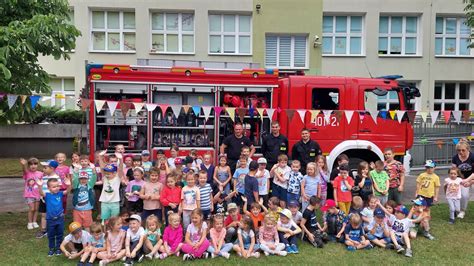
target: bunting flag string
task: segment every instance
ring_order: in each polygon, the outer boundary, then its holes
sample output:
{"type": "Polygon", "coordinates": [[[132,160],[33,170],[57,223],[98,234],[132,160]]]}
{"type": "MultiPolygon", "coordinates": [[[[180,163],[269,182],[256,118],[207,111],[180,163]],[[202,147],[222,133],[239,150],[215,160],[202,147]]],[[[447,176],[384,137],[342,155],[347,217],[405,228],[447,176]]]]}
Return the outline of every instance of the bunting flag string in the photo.
{"type": "Polygon", "coordinates": [[[144,105],[144,103],[133,102],[135,103],[133,103],[134,105],[135,111],[137,114],[143,109],[144,105]]]}
{"type": "Polygon", "coordinates": [[[439,115],[439,111],[431,111],[430,113],[432,126],[434,126],[434,125],[436,122],[439,115]]]}
{"type": "Polygon", "coordinates": [[[294,117],[295,110],[293,109],[286,109],[285,112],[288,118],[289,123],[293,122],[292,121],[293,115],[294,117]]]}
{"type": "Polygon", "coordinates": [[[204,113],[205,121],[207,121],[208,120],[210,116],[211,110],[212,107],[210,106],[203,106],[202,108],[204,113]]]}
{"type": "Polygon", "coordinates": [[[276,109],[268,108],[270,109],[266,109],[267,114],[270,120],[272,121],[274,120],[273,117],[275,110],[276,109]]]}
{"type": "Polygon", "coordinates": [[[344,111],[347,123],[350,124],[350,123],[352,119],[352,117],[354,113],[354,111],[344,111]]]}
{"type": "Polygon", "coordinates": [[[170,106],[175,117],[176,118],[178,118],[180,114],[181,110],[181,106],[179,105],[172,105],[170,106]]]}
{"type": "Polygon", "coordinates": [[[262,122],[264,119],[264,113],[265,109],[263,108],[257,108],[257,111],[262,122]]]}
{"type": "Polygon", "coordinates": [[[113,115],[114,114],[117,107],[118,103],[117,101],[107,101],[108,107],[111,115],[113,115]]]}
{"type": "Polygon", "coordinates": [[[305,120],[306,110],[302,110],[301,109],[297,110],[297,111],[302,122],[303,123],[305,123],[305,120]]]}
{"type": "Polygon", "coordinates": [[[94,101],[95,105],[97,114],[98,113],[100,112],[105,104],[106,101],[102,100],[96,100],[94,101]]]}
{"type": "Polygon", "coordinates": [[[232,121],[235,122],[235,112],[236,108],[230,107],[226,107],[225,109],[232,121]]]}
{"type": "Polygon", "coordinates": [[[378,114],[380,112],[376,111],[371,111],[369,112],[375,124],[377,124],[377,120],[378,114]]]}
{"type": "Polygon", "coordinates": [[[146,108],[149,112],[153,112],[157,107],[159,105],[155,104],[147,104],[149,103],[145,104],[146,108]]]}
{"type": "Polygon", "coordinates": [[[10,110],[16,102],[18,97],[18,95],[8,94],[7,96],[8,106],[10,110]]]}

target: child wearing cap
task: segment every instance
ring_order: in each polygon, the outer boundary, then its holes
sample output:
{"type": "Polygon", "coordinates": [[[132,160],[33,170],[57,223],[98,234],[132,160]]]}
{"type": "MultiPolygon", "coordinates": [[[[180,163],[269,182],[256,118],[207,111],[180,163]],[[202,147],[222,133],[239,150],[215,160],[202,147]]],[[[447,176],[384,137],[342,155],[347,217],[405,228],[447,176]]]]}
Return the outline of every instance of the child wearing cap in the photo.
{"type": "Polygon", "coordinates": [[[301,229],[292,219],[292,214],[289,209],[285,209],[280,212],[280,218],[277,223],[277,228],[279,236],[280,241],[285,244],[286,250],[288,254],[296,254],[300,252],[297,246],[297,235],[301,233],[301,229]]]}
{"type": "Polygon", "coordinates": [[[369,176],[373,181],[374,195],[379,199],[382,204],[385,204],[388,199],[389,181],[389,177],[387,173],[384,169],[384,163],[379,160],[375,162],[375,169],[369,172],[369,176]]]}
{"type": "Polygon", "coordinates": [[[307,164],[306,174],[303,178],[301,182],[301,188],[302,208],[304,211],[309,204],[309,199],[313,196],[320,197],[321,193],[321,187],[322,181],[320,177],[321,175],[317,176],[317,166],[315,162],[311,162],[307,164]]]}
{"type": "Polygon", "coordinates": [[[429,210],[433,203],[438,201],[438,198],[440,186],[440,180],[439,176],[435,174],[435,166],[436,166],[435,162],[431,160],[427,160],[425,163],[425,171],[418,176],[416,180],[417,185],[416,194],[416,198],[422,197],[426,200],[427,204],[427,209],[429,210]]]}
{"type": "Polygon", "coordinates": [[[293,160],[291,164],[291,170],[288,174],[287,172],[288,177],[287,198],[286,202],[293,201],[298,201],[300,200],[301,188],[301,181],[303,180],[303,176],[300,171],[301,167],[301,163],[297,160],[293,160]]]}
{"type": "Polygon", "coordinates": [[[73,221],[77,222],[83,225],[84,228],[87,232],[92,223],[92,211],[94,207],[95,203],[94,185],[95,183],[95,170],[92,174],[93,177],[91,179],[88,172],[81,169],[73,174],[73,198],[72,202],[73,206],[73,221]]]}
{"type": "Polygon", "coordinates": [[[349,221],[344,231],[345,235],[345,243],[348,251],[354,251],[360,249],[369,249],[374,247],[370,243],[370,241],[365,238],[364,234],[364,230],[362,226],[362,220],[359,214],[355,213],[350,216],[349,221]]]}
{"type": "Polygon", "coordinates": [[[125,256],[126,257],[124,265],[133,265],[133,262],[136,261],[141,262],[144,257],[143,250],[143,246],[146,236],[145,230],[141,225],[141,218],[138,214],[133,214],[128,219],[129,225],[129,229],[127,230],[125,244],[126,253],[125,256]]]}
{"type": "Polygon", "coordinates": [[[228,215],[224,221],[224,225],[225,225],[227,231],[226,233],[226,237],[225,241],[226,243],[235,241],[237,234],[237,229],[239,228],[242,217],[239,211],[239,207],[234,203],[229,203],[227,207],[228,213],[228,215]]]}
{"type": "Polygon", "coordinates": [[[389,228],[385,222],[385,214],[383,210],[377,207],[374,211],[374,218],[367,227],[367,238],[375,245],[384,248],[390,249],[394,247],[391,243],[390,233],[389,228]]]}
{"type": "Polygon", "coordinates": [[[31,158],[28,160],[21,158],[20,161],[23,170],[24,188],[23,196],[25,201],[29,208],[28,215],[28,223],[27,228],[30,230],[39,227],[37,220],[39,204],[41,197],[39,191],[41,189],[36,182],[41,179],[43,175],[42,171],[38,171],[39,160],[35,158],[31,158]]]}
{"type": "Polygon", "coordinates": [[[462,174],[458,167],[452,167],[448,172],[449,176],[445,180],[444,188],[446,196],[446,199],[448,203],[450,211],[450,215],[449,222],[450,224],[454,224],[456,212],[460,214],[460,201],[462,196],[461,192],[462,174]]]}
{"type": "Polygon", "coordinates": [[[354,185],[354,180],[349,175],[349,164],[343,164],[339,166],[339,175],[335,178],[333,182],[334,192],[334,200],[336,204],[342,212],[343,211],[346,215],[350,213],[349,212],[352,200],[352,195],[351,190],[354,185]]]}
{"type": "Polygon", "coordinates": [[[328,199],[325,204],[321,209],[325,213],[323,217],[324,224],[323,228],[323,232],[326,232],[329,238],[329,240],[334,241],[342,242],[343,243],[345,239],[344,235],[344,231],[347,224],[348,218],[344,212],[338,209],[336,204],[334,200],[328,199]]]}
{"type": "Polygon", "coordinates": [[[186,156],[184,162],[184,164],[183,173],[187,173],[192,170],[195,174],[196,173],[198,172],[198,168],[193,166],[193,162],[194,162],[193,158],[190,156],[186,156]]]}
{"type": "MultiPolygon", "coordinates": [[[[49,192],[47,184],[49,179],[56,179],[60,187],[62,184],[60,177],[56,174],[55,170],[59,165],[57,161],[53,160],[49,160],[45,162],[40,162],[43,167],[43,175],[41,179],[37,181],[38,185],[41,189],[39,191],[41,196],[41,190],[45,194],[49,192]]],[[[44,196],[42,196],[40,201],[38,210],[41,215],[41,230],[36,234],[36,238],[41,238],[47,235],[46,224],[46,204],[44,196]]]]}
{"type": "Polygon", "coordinates": [[[300,225],[304,232],[304,239],[310,243],[315,247],[323,248],[322,233],[323,229],[317,220],[316,211],[320,205],[321,199],[315,196],[311,196],[309,200],[309,204],[305,210],[304,210],[300,225]]]}
{"type": "Polygon", "coordinates": [[[104,153],[100,155],[100,160],[102,169],[103,177],[103,186],[101,195],[99,199],[101,203],[101,215],[102,223],[105,223],[105,221],[114,216],[118,216],[120,212],[120,196],[119,191],[121,183],[127,184],[126,183],[123,173],[123,163],[121,162],[122,156],[120,153],[116,153],[115,155],[118,161],[119,170],[115,164],[109,164],[105,165],[103,158],[104,153]]]}
{"type": "Polygon", "coordinates": [[[424,237],[430,240],[436,239],[430,234],[430,226],[429,222],[431,218],[427,210],[427,204],[426,200],[420,197],[412,201],[414,204],[407,217],[413,220],[414,226],[410,228],[410,238],[414,239],[417,235],[418,231],[422,231],[424,237]]]}
{"type": "Polygon", "coordinates": [[[84,249],[89,243],[90,235],[87,231],[83,230],[81,224],[76,222],[72,222],[68,227],[69,233],[64,239],[61,244],[60,248],[64,255],[69,259],[74,259],[80,257],[84,253],[84,249]]]}
{"type": "Polygon", "coordinates": [[[259,197],[263,199],[263,204],[266,205],[268,204],[270,184],[270,173],[266,168],[267,164],[267,160],[262,157],[257,160],[258,166],[257,172],[256,172],[255,176],[258,182],[259,197]]]}
{"type": "Polygon", "coordinates": [[[150,160],[150,151],[146,150],[143,150],[141,153],[141,163],[144,170],[145,174],[148,174],[149,170],[152,168],[153,164],[150,160]]]}

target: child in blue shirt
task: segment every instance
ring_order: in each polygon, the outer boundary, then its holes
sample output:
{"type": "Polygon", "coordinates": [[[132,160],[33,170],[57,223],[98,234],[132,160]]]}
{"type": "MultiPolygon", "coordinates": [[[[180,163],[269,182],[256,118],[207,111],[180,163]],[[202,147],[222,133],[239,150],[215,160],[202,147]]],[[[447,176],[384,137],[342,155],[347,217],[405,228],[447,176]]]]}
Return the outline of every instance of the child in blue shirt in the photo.
{"type": "Polygon", "coordinates": [[[291,170],[288,174],[287,172],[288,177],[287,198],[287,202],[294,201],[299,201],[300,197],[301,185],[301,181],[303,180],[303,176],[300,171],[301,165],[300,161],[296,160],[293,160],[291,164],[291,170]]]}
{"type": "Polygon", "coordinates": [[[349,222],[345,228],[344,233],[345,231],[345,243],[348,251],[354,251],[358,249],[363,249],[363,248],[367,249],[374,248],[370,243],[370,241],[365,238],[364,234],[364,230],[362,226],[362,220],[359,214],[354,213],[350,217],[349,222]]]}
{"type": "Polygon", "coordinates": [[[237,191],[238,195],[234,198],[235,203],[239,206],[243,206],[243,203],[241,197],[246,195],[245,194],[245,178],[248,173],[249,173],[249,169],[247,165],[247,156],[243,155],[241,155],[239,161],[240,162],[239,166],[240,167],[235,170],[233,177],[234,191],[237,191]]]}
{"type": "MultiPolygon", "coordinates": [[[[51,257],[56,253],[56,255],[61,255],[60,245],[63,237],[64,225],[64,209],[62,204],[62,200],[63,196],[68,194],[71,190],[71,184],[70,180],[67,176],[64,181],[64,183],[67,187],[67,191],[60,191],[60,184],[58,179],[54,178],[48,179],[47,183],[48,193],[43,190],[39,190],[41,196],[44,198],[46,206],[46,221],[48,241],[49,249],[48,256],[51,257]]],[[[38,185],[41,186],[43,185],[43,180],[38,180],[38,185]]]]}

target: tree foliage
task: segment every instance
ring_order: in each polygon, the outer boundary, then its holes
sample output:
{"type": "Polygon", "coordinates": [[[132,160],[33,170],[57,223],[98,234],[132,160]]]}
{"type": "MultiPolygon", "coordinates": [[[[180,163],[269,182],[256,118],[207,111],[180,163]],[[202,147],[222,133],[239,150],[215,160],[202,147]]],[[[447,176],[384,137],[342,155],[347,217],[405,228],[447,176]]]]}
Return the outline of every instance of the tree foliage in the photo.
{"type": "MultiPolygon", "coordinates": [[[[75,42],[80,33],[74,26],[69,23],[69,8],[67,0],[1,0],[0,5],[0,92],[24,95],[47,93],[51,91],[49,84],[49,76],[39,63],[38,56],[52,56],[56,59],[69,59],[69,52],[75,48],[75,42]]],[[[8,105],[5,98],[0,104],[0,124],[11,123],[18,120],[30,120],[33,113],[29,98],[23,106],[17,102],[12,109],[8,111],[8,105]]]]}
{"type": "Polygon", "coordinates": [[[464,0],[464,2],[466,5],[465,9],[464,10],[466,13],[466,21],[467,25],[471,28],[471,42],[469,47],[474,48],[474,41],[473,43],[474,37],[474,0],[464,0]]]}

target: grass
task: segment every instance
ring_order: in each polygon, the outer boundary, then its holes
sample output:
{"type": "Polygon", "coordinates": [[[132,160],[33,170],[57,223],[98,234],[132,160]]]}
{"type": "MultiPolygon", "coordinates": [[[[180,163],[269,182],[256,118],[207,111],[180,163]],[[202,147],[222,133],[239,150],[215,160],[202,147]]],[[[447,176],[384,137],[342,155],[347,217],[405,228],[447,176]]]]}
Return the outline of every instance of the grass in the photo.
{"type": "MultiPolygon", "coordinates": [[[[0,176],[9,176],[14,177],[21,176],[23,175],[22,168],[19,162],[20,158],[0,158],[0,166],[1,164],[0,171],[0,176]]],[[[67,159],[66,162],[67,165],[70,165],[70,159],[67,159]]],[[[40,159],[40,161],[44,160],[48,160],[46,159],[40,159]]]]}
{"type": "MultiPolygon", "coordinates": [[[[228,261],[222,258],[195,261],[184,263],[190,265],[214,265],[219,262],[233,265],[252,265],[259,264],[268,265],[272,264],[291,265],[307,265],[322,262],[339,265],[347,265],[352,264],[356,265],[369,264],[404,265],[409,263],[419,265],[447,265],[470,265],[474,259],[474,240],[472,236],[474,221],[474,204],[471,204],[467,217],[463,220],[458,220],[454,226],[447,223],[448,213],[448,208],[446,204],[441,204],[432,208],[432,234],[437,238],[433,242],[421,237],[412,242],[414,258],[407,258],[394,252],[381,249],[365,250],[353,252],[346,251],[344,245],[332,243],[328,244],[322,249],[316,249],[306,243],[300,243],[300,254],[283,257],[272,256],[245,260],[233,254],[228,261]]],[[[50,258],[46,256],[48,250],[46,238],[40,240],[34,238],[34,232],[27,230],[25,224],[26,213],[3,213],[0,219],[0,226],[3,230],[0,239],[1,246],[0,251],[0,257],[3,265],[55,265],[74,264],[63,256],[50,258]]],[[[151,265],[155,264],[170,265],[183,263],[181,258],[172,257],[162,261],[144,262],[143,265],[151,265]]],[[[112,265],[121,265],[121,263],[116,263],[112,265]]]]}

